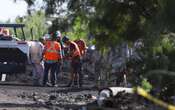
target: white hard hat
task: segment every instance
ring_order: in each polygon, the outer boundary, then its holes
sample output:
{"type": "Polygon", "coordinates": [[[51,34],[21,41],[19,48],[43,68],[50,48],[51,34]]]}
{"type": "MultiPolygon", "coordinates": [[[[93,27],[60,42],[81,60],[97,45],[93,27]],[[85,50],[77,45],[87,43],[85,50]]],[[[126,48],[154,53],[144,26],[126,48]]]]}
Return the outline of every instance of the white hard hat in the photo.
{"type": "Polygon", "coordinates": [[[44,40],[46,40],[50,39],[50,35],[49,34],[45,34],[43,37],[44,40]]]}
{"type": "Polygon", "coordinates": [[[61,33],[58,29],[58,31],[56,31],[56,36],[57,38],[61,37],[61,33]]]}

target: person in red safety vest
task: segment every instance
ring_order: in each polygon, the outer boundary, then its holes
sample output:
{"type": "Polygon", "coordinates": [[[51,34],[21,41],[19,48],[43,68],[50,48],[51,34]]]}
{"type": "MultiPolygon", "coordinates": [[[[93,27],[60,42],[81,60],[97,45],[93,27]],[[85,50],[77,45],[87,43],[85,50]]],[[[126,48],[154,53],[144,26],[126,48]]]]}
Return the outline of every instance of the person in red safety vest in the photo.
{"type": "Polygon", "coordinates": [[[76,86],[81,87],[82,85],[82,80],[81,67],[81,63],[80,59],[81,55],[78,45],[74,42],[70,40],[67,36],[64,36],[62,39],[63,43],[65,43],[68,47],[69,52],[68,53],[67,58],[68,56],[71,61],[71,70],[70,81],[68,85],[66,86],[71,87],[73,87],[71,86],[78,85],[76,86]]]}
{"type": "Polygon", "coordinates": [[[47,40],[46,41],[44,47],[43,55],[44,61],[44,71],[43,86],[46,86],[48,79],[48,74],[50,69],[51,79],[51,83],[52,85],[50,86],[56,86],[55,81],[56,74],[55,73],[58,66],[58,61],[59,63],[62,59],[61,48],[60,42],[59,44],[56,40],[56,35],[57,34],[53,33],[49,36],[51,37],[49,41],[49,39],[47,40]]]}
{"type": "MultiPolygon", "coordinates": [[[[83,67],[83,63],[85,60],[86,54],[85,56],[87,49],[87,47],[85,41],[82,39],[78,39],[74,41],[78,46],[80,51],[81,56],[80,61],[81,62],[80,69],[81,78],[79,79],[82,79],[83,74],[82,73],[83,67]]],[[[81,86],[83,82],[81,80],[81,86]]]]}

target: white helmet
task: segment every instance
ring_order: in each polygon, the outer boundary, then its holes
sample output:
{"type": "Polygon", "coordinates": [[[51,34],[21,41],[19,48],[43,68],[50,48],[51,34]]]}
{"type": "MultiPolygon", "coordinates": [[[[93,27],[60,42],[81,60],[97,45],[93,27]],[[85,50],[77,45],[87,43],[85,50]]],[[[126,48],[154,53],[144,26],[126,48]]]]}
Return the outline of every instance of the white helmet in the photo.
{"type": "Polygon", "coordinates": [[[56,31],[56,36],[57,38],[61,38],[61,33],[58,29],[58,31],[56,31]]]}
{"type": "Polygon", "coordinates": [[[49,40],[50,39],[50,35],[49,34],[45,34],[43,37],[44,40],[49,40]]]}

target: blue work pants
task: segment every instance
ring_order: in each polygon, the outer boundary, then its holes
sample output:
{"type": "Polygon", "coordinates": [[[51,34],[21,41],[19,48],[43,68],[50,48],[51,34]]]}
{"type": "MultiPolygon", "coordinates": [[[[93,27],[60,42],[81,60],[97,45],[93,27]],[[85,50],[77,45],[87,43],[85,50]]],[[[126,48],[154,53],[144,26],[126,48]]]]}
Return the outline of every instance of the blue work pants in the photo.
{"type": "Polygon", "coordinates": [[[51,63],[45,62],[44,63],[44,72],[43,85],[45,86],[48,80],[48,75],[50,70],[50,75],[51,79],[50,77],[51,81],[51,83],[54,87],[55,84],[55,80],[56,76],[55,77],[56,74],[55,73],[58,66],[57,67],[58,63],[56,62],[51,63]]]}

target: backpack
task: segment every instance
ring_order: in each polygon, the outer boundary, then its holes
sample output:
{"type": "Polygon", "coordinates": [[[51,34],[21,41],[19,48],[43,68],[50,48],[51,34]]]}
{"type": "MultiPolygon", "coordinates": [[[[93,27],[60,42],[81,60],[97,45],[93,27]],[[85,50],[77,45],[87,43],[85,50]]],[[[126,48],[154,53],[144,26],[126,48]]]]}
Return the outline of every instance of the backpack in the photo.
{"type": "Polygon", "coordinates": [[[84,54],[83,51],[85,51],[87,46],[86,45],[85,41],[83,39],[79,39],[74,41],[78,46],[80,50],[80,53],[83,54],[84,54]]]}

